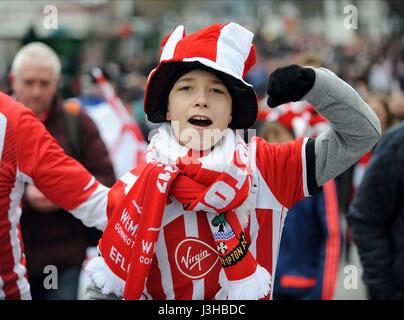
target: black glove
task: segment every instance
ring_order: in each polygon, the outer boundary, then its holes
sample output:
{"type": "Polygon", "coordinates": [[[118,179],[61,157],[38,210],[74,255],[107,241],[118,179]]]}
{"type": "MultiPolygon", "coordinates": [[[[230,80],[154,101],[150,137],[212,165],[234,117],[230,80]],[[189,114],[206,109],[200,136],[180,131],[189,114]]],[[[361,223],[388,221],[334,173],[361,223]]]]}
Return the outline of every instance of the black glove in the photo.
{"type": "Polygon", "coordinates": [[[267,103],[269,107],[274,108],[282,104],[292,101],[300,101],[303,96],[313,87],[315,80],[315,71],[309,68],[304,68],[297,65],[290,65],[285,67],[277,68],[269,77],[268,85],[267,89],[268,97],[267,103]]]}

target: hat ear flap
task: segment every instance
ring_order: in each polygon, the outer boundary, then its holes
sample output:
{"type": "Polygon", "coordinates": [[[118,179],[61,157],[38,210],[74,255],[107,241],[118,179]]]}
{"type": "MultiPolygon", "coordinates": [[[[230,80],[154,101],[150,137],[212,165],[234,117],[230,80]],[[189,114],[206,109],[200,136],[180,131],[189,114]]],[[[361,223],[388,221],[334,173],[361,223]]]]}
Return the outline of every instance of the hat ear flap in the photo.
{"type": "Polygon", "coordinates": [[[185,34],[185,29],[183,25],[182,25],[175,27],[175,30],[164,38],[161,44],[160,57],[160,61],[167,60],[169,60],[173,58],[175,49],[178,42],[185,37],[186,33],[185,34]]]}

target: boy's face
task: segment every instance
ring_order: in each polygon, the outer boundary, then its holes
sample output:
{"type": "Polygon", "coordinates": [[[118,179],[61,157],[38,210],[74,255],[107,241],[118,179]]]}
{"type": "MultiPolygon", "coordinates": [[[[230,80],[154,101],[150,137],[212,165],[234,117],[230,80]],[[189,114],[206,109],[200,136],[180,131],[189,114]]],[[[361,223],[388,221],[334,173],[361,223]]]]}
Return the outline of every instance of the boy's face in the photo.
{"type": "Polygon", "coordinates": [[[195,150],[205,150],[209,149],[221,139],[225,130],[232,120],[232,98],[226,87],[220,79],[212,73],[201,70],[193,70],[180,77],[174,85],[169,95],[168,102],[167,120],[170,121],[176,138],[179,143],[195,150]]]}

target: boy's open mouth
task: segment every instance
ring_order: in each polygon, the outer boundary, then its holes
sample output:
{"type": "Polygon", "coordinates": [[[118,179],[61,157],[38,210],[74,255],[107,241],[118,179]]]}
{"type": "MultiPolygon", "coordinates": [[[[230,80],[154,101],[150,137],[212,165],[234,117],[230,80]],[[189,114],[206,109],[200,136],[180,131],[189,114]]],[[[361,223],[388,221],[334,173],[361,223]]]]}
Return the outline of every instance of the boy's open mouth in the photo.
{"type": "Polygon", "coordinates": [[[195,115],[188,119],[188,121],[189,123],[195,126],[202,127],[206,127],[210,126],[213,122],[207,116],[195,115]]]}

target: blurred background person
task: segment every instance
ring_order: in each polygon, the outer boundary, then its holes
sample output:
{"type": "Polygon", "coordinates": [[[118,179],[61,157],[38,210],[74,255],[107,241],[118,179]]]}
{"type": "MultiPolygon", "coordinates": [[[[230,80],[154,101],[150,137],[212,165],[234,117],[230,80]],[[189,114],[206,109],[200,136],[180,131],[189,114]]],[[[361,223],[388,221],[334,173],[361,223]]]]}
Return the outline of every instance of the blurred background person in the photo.
{"type": "Polygon", "coordinates": [[[404,124],[402,123],[387,132],[374,150],[371,161],[349,209],[348,220],[353,239],[358,248],[363,268],[363,273],[362,277],[368,289],[368,298],[373,299],[404,299],[404,200],[403,196],[404,178],[404,150],[403,146],[404,136],[404,124]]]}
{"type": "MultiPolygon", "coordinates": [[[[367,96],[366,100],[369,106],[374,110],[378,117],[380,121],[383,135],[389,128],[395,125],[397,121],[390,109],[389,96],[382,92],[370,92],[367,96]]],[[[372,151],[369,151],[356,163],[353,169],[352,185],[351,198],[353,197],[363,178],[364,173],[370,161],[372,155],[372,151]]]]}
{"type": "MultiPolygon", "coordinates": [[[[331,180],[323,186],[322,192],[300,201],[288,211],[284,226],[275,277],[274,294],[274,300],[296,300],[300,299],[309,300],[332,300],[336,288],[339,268],[342,242],[339,215],[337,193],[335,182],[331,180]]],[[[271,110],[259,135],[271,143],[284,143],[302,136],[316,136],[328,127],[327,120],[317,113],[311,105],[306,102],[284,104],[273,111],[282,109],[275,113],[271,110]]]]}
{"type": "MultiPolygon", "coordinates": [[[[66,152],[80,162],[102,183],[107,186],[111,186],[115,180],[112,165],[105,146],[94,123],[80,108],[78,104],[71,100],[63,102],[58,92],[58,85],[61,74],[61,65],[58,57],[52,49],[43,43],[35,42],[22,47],[17,53],[12,64],[10,76],[11,86],[16,100],[30,108],[44,124],[66,152]]],[[[28,276],[31,284],[32,299],[76,299],[78,279],[91,233],[96,232],[83,226],[80,221],[76,219],[46,199],[42,193],[33,186],[27,185],[23,199],[23,207],[21,225],[27,259],[28,276]],[[58,289],[52,289],[48,290],[44,288],[44,267],[51,264],[58,268],[58,289]]],[[[96,238],[101,235],[97,232],[97,236],[91,235],[96,238]]]]}
{"type": "Polygon", "coordinates": [[[370,68],[368,79],[369,85],[369,90],[375,91],[390,92],[392,87],[393,79],[392,71],[393,73],[392,65],[392,61],[386,58],[385,54],[380,54],[378,58],[374,64],[370,68]]]}
{"type": "Polygon", "coordinates": [[[370,107],[374,110],[378,117],[381,123],[382,133],[386,131],[393,126],[398,122],[391,110],[390,103],[390,96],[382,92],[373,91],[367,95],[366,99],[370,107]]]}
{"type": "MultiPolygon", "coordinates": [[[[336,185],[333,179],[323,186],[322,192],[298,202],[295,206],[289,210],[285,221],[279,253],[279,257],[275,276],[274,299],[281,300],[329,300],[333,298],[337,283],[342,244],[341,228],[336,185]]],[[[301,137],[315,137],[324,131],[329,127],[328,121],[322,117],[306,100],[282,105],[276,109],[271,109],[264,122],[260,134],[265,139],[271,143],[283,143],[301,137]]],[[[318,68],[324,66],[324,60],[317,54],[309,52],[300,55],[296,62],[301,65],[312,66],[318,68]]]]}
{"type": "MultiPolygon", "coordinates": [[[[32,111],[16,101],[11,97],[0,92],[0,217],[0,300],[31,300],[30,286],[26,274],[26,260],[20,227],[21,210],[20,205],[25,183],[34,184],[50,199],[65,209],[87,226],[92,226],[104,231],[107,221],[106,206],[109,189],[101,184],[79,163],[65,154],[61,148],[32,111]]],[[[52,279],[46,283],[55,286],[55,270],[51,269],[52,279]]]]}

